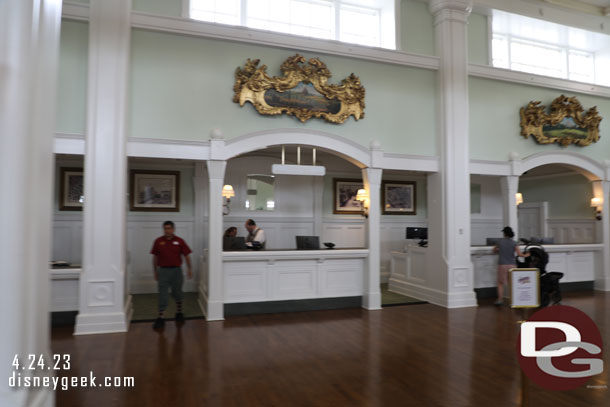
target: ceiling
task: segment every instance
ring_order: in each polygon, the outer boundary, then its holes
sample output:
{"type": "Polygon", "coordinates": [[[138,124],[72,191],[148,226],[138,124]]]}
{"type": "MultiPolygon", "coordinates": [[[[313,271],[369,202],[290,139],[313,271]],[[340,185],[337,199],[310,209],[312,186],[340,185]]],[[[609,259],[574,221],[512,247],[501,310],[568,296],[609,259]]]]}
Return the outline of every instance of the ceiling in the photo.
{"type": "Polygon", "coordinates": [[[610,7],[610,0],[572,0],[576,3],[582,3],[590,5],[592,5],[600,7],[610,7]]]}
{"type": "Polygon", "coordinates": [[[541,0],[542,2],[578,11],[589,14],[598,15],[602,15],[608,16],[610,12],[610,0],[541,0]]]}

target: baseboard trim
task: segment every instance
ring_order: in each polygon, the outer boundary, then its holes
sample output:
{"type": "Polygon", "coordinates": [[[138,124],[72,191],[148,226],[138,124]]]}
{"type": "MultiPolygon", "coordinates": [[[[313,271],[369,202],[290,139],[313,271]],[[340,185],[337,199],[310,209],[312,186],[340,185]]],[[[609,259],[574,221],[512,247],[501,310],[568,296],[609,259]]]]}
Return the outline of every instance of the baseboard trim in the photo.
{"type": "Polygon", "coordinates": [[[396,279],[391,278],[389,285],[391,291],[436,305],[448,308],[477,307],[476,297],[473,292],[465,292],[449,293],[417,284],[411,283],[396,279]]]}
{"type": "MultiPolygon", "coordinates": [[[[563,292],[594,291],[594,281],[580,281],[578,282],[570,282],[560,283],[560,290],[563,292]]],[[[497,294],[497,287],[485,287],[483,288],[475,288],[475,291],[477,300],[483,299],[496,298],[497,294]]]]}
{"type": "Polygon", "coordinates": [[[225,316],[229,316],[293,312],[311,311],[352,308],[360,308],[362,305],[363,296],[353,296],[351,297],[321,298],[317,299],[290,300],[278,301],[258,302],[240,303],[224,304],[224,312],[225,316]]]}
{"type": "Polygon", "coordinates": [[[57,326],[74,325],[76,321],[76,317],[79,311],[58,311],[54,312],[51,312],[51,326],[57,326]]]}

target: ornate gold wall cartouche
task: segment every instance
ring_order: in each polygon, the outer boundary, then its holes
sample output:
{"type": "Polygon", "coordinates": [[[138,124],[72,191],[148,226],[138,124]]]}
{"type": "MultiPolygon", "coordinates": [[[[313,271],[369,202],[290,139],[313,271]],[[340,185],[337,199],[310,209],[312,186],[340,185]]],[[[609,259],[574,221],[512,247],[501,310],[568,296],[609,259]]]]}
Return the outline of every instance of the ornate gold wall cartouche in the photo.
{"type": "Polygon", "coordinates": [[[353,74],[342,80],[339,85],[327,84],[331,74],[326,65],[317,58],[312,58],[307,61],[303,56],[298,54],[287,59],[281,66],[282,77],[271,77],[266,73],[267,65],[258,66],[259,59],[252,60],[248,59],[245,66],[236,68],[233,101],[243,106],[247,101],[251,102],[258,112],[265,115],[276,115],[284,113],[296,116],[302,123],[313,117],[321,118],[333,123],[344,123],[352,114],[356,121],[364,117],[364,104],[365,90],[358,77],[353,74]]]}
{"type": "Polygon", "coordinates": [[[582,106],[576,97],[568,97],[561,95],[552,102],[549,113],[547,115],[545,106],[541,106],[539,101],[532,101],[520,109],[521,125],[521,135],[526,138],[532,136],[540,144],[546,144],[557,143],[563,147],[573,144],[581,146],[586,146],[599,140],[599,125],[602,119],[598,113],[596,107],[592,107],[585,114],[582,106]]]}

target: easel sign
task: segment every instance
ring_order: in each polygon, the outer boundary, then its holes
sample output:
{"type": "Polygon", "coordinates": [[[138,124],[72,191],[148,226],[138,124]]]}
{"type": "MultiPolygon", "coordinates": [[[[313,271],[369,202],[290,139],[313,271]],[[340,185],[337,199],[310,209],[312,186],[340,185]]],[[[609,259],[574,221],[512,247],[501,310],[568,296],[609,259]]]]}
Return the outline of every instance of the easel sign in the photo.
{"type": "Polygon", "coordinates": [[[540,306],[540,271],[536,268],[514,268],[509,270],[510,298],[512,308],[536,308],[540,306]]]}

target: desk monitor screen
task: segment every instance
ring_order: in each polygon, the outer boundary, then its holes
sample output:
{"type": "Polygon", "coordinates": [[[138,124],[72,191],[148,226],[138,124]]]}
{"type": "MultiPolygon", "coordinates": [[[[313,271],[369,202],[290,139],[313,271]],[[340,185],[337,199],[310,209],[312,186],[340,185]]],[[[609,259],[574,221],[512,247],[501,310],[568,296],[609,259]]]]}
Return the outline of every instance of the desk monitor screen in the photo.
{"type": "Polygon", "coordinates": [[[297,250],[316,250],[320,249],[319,236],[296,236],[296,240],[297,250]]]}
{"type": "Polygon", "coordinates": [[[246,250],[247,248],[244,237],[224,237],[223,240],[223,250],[226,251],[242,250],[246,250]]]}
{"type": "Polygon", "coordinates": [[[502,238],[486,238],[486,246],[493,246],[497,245],[502,238]]]}
{"type": "Polygon", "coordinates": [[[420,228],[411,227],[407,227],[406,230],[406,239],[416,239],[427,240],[428,238],[428,229],[419,227],[420,228]]]}

